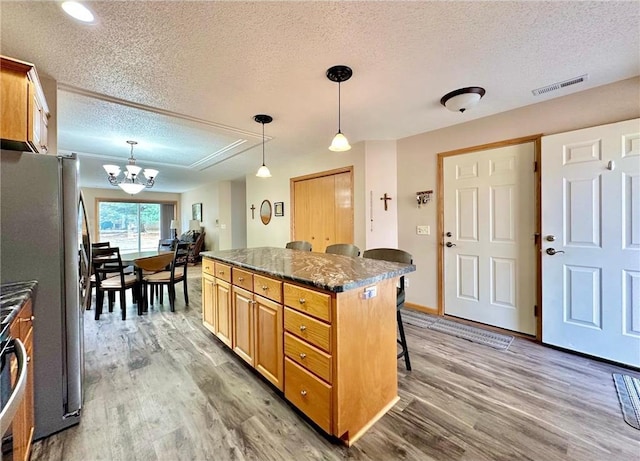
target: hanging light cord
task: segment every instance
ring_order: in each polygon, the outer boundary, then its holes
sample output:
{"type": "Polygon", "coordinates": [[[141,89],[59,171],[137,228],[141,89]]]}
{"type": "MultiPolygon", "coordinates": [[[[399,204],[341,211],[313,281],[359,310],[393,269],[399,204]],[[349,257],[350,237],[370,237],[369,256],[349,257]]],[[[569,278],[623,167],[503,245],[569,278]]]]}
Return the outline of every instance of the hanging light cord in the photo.
{"type": "Polygon", "coordinates": [[[341,94],[340,89],[341,85],[339,84],[342,82],[338,82],[339,90],[339,101],[338,120],[339,124],[338,129],[338,133],[341,133],[341,94]]]}
{"type": "Polygon", "coordinates": [[[264,146],[265,142],[264,129],[264,121],[262,124],[262,148],[263,164],[261,165],[265,166],[265,151],[264,146]]]}

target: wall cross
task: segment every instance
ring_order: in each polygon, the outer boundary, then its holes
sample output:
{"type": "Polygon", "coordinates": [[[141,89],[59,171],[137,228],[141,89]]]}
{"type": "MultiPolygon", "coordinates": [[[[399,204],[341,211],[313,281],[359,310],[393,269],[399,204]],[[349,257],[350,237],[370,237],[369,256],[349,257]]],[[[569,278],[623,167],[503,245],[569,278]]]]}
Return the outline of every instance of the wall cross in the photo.
{"type": "Polygon", "coordinates": [[[384,196],[379,199],[384,201],[384,210],[387,211],[388,209],[387,201],[393,199],[386,193],[384,193],[384,196]]]}
{"type": "Polygon", "coordinates": [[[256,208],[254,204],[252,204],[251,209],[250,207],[252,214],[252,219],[255,219],[254,214],[254,212],[256,208]]]}

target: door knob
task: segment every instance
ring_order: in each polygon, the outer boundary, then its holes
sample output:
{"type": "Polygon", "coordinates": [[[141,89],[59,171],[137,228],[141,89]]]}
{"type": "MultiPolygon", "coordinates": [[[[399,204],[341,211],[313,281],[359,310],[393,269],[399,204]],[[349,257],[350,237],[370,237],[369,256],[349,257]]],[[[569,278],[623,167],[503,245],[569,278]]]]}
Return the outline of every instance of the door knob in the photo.
{"type": "Polygon", "coordinates": [[[560,250],[558,251],[553,248],[548,248],[546,251],[547,254],[550,255],[554,255],[558,253],[565,253],[564,251],[560,250]]]}
{"type": "Polygon", "coordinates": [[[446,242],[446,247],[450,247],[448,248],[453,247],[457,245],[451,242],[446,242]]]}

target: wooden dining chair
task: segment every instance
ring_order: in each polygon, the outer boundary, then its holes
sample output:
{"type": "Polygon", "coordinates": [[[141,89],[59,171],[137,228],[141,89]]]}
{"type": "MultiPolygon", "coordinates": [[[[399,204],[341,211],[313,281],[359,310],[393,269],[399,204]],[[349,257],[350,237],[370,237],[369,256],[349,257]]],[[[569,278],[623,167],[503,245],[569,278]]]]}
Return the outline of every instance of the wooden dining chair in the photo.
{"type": "MultiPolygon", "coordinates": [[[[161,293],[165,285],[167,286],[169,295],[170,309],[173,313],[175,310],[175,285],[181,281],[183,285],[185,304],[189,305],[187,281],[188,255],[189,243],[177,243],[174,251],[171,255],[170,266],[170,270],[163,270],[143,276],[141,280],[144,287],[152,287],[158,285],[161,293]]],[[[153,306],[153,297],[151,303],[153,306]]],[[[162,296],[160,301],[162,304],[162,296]]]]}
{"type": "MultiPolygon", "coordinates": [[[[397,316],[397,324],[399,335],[398,343],[401,347],[401,352],[396,356],[399,358],[404,357],[406,369],[410,371],[411,367],[408,348],[402,321],[401,310],[405,301],[405,285],[404,276],[401,276],[397,290],[396,306],[397,316]]],[[[412,264],[412,255],[405,251],[397,249],[385,248],[377,248],[364,251],[363,258],[367,258],[408,264],[412,264]]]]}
{"type": "MultiPolygon", "coordinates": [[[[135,292],[137,288],[137,282],[135,274],[125,274],[119,248],[117,247],[110,247],[108,248],[96,248],[92,249],[92,262],[96,286],[96,306],[95,319],[98,321],[102,312],[104,297],[104,293],[119,293],[119,301],[121,309],[122,320],[126,320],[126,290],[131,289],[135,292]]],[[[113,312],[113,303],[110,298],[109,305],[109,312],[113,312]]]]}
{"type": "Polygon", "coordinates": [[[149,299],[151,299],[151,304],[153,304],[153,300],[158,290],[159,284],[150,284],[144,278],[167,270],[170,266],[174,258],[174,253],[165,253],[150,257],[135,259],[134,264],[140,289],[140,302],[138,305],[138,313],[139,315],[148,310],[149,299]],[[147,292],[150,288],[151,293],[147,292]]]}
{"type": "Polygon", "coordinates": [[[356,257],[360,255],[360,249],[356,245],[345,243],[340,243],[327,246],[324,253],[342,255],[356,257]]]}
{"type": "Polygon", "coordinates": [[[288,249],[292,249],[304,251],[312,251],[312,244],[306,241],[292,241],[287,243],[285,247],[288,249]]]}

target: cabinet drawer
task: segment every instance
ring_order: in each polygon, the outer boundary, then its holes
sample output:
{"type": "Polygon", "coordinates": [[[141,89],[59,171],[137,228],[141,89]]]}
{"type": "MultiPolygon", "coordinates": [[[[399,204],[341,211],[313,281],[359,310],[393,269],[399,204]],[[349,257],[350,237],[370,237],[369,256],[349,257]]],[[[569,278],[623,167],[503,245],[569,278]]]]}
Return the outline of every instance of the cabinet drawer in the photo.
{"type": "Polygon", "coordinates": [[[254,285],[253,289],[254,293],[258,294],[274,301],[278,303],[282,303],[282,283],[281,281],[270,278],[255,274],[254,277],[254,285]]]}
{"type": "Polygon", "coordinates": [[[298,312],[285,306],[284,322],[285,330],[329,353],[331,352],[331,326],[304,314],[298,312]]]}
{"type": "Polygon", "coordinates": [[[231,283],[231,266],[222,263],[216,262],[215,263],[215,277],[231,283]]]}
{"type": "Polygon", "coordinates": [[[203,273],[210,275],[215,276],[214,262],[212,260],[205,258],[203,258],[202,263],[202,269],[203,273]]]}
{"type": "Polygon", "coordinates": [[[331,387],[289,359],[285,357],[285,398],[293,404],[325,431],[331,435],[331,387]]]}
{"type": "Polygon", "coordinates": [[[316,348],[288,333],[285,333],[284,347],[285,355],[294,361],[320,377],[329,383],[332,383],[332,359],[330,355],[316,348]]]}
{"type": "Polygon", "coordinates": [[[284,283],[284,304],[288,306],[312,316],[319,318],[331,323],[331,297],[327,294],[322,293],[290,284],[284,283]]]}
{"type": "Polygon", "coordinates": [[[234,267],[232,269],[232,284],[241,287],[249,291],[253,291],[253,273],[234,267]]]}

